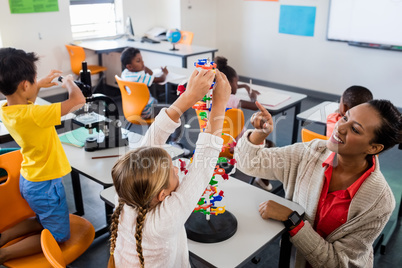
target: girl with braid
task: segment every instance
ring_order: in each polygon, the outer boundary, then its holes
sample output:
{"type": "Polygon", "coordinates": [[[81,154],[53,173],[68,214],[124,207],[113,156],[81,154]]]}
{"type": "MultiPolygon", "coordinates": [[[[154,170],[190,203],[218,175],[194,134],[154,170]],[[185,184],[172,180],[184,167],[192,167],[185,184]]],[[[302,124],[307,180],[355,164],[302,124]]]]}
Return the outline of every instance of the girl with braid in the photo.
{"type": "Polygon", "coordinates": [[[111,232],[111,256],[108,267],[166,267],[190,267],[186,232],[184,225],[209,182],[214,170],[223,142],[221,135],[225,110],[230,94],[230,85],[225,75],[216,70],[216,74],[209,70],[195,70],[191,76],[186,91],[168,108],[161,111],[145,135],[141,147],[129,152],[117,161],[112,170],[112,176],[116,191],[118,200],[115,211],[112,217],[111,232]],[[174,167],[170,156],[165,150],[157,146],[165,144],[168,137],[180,124],[180,116],[198,101],[207,93],[215,77],[217,85],[213,91],[213,103],[207,130],[199,135],[192,163],[188,166],[188,173],[179,184],[178,168],[174,167]]]}

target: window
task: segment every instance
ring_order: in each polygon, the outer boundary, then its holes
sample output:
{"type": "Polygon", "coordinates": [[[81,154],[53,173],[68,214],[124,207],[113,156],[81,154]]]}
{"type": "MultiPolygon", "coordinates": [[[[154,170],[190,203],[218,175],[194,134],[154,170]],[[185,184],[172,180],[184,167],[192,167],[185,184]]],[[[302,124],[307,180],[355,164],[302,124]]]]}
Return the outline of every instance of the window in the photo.
{"type": "Polygon", "coordinates": [[[120,32],[122,32],[121,28],[122,23],[120,19],[117,18],[114,0],[70,0],[70,17],[73,40],[82,39],[115,36],[120,32]]]}

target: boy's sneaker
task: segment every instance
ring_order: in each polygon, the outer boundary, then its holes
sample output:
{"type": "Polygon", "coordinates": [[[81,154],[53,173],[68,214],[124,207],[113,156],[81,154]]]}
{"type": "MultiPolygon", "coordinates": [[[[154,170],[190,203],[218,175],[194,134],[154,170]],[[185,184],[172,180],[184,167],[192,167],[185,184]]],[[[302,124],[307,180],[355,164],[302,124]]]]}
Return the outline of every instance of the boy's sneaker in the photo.
{"type": "Polygon", "coordinates": [[[265,179],[263,179],[256,177],[255,180],[259,186],[265,190],[270,191],[271,191],[273,187],[272,184],[270,184],[269,180],[265,179]]]}
{"type": "Polygon", "coordinates": [[[170,145],[177,148],[182,149],[184,151],[183,156],[183,157],[187,157],[190,156],[191,152],[189,149],[185,148],[182,144],[177,142],[172,141],[168,143],[170,144],[170,145]]]}

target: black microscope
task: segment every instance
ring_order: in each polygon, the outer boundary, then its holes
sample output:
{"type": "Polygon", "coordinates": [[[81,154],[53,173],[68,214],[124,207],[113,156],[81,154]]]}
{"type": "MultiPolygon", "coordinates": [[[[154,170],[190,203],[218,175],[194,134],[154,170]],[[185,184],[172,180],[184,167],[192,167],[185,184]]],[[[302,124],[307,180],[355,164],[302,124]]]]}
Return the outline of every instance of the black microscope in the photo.
{"type": "MultiPolygon", "coordinates": [[[[93,129],[96,129],[98,135],[94,135],[87,138],[85,142],[85,151],[93,151],[129,145],[127,137],[123,138],[121,129],[122,123],[120,119],[117,105],[111,98],[103,94],[92,94],[91,75],[87,67],[85,60],[82,64],[82,69],[80,72],[80,81],[74,81],[76,85],[80,88],[86,100],[83,108],[75,112],[76,116],[72,121],[75,124],[79,126],[84,127],[89,130],[89,134],[94,134],[93,129]],[[103,115],[99,114],[103,111],[103,115]]],[[[62,77],[60,77],[58,81],[62,81],[62,77]]]]}

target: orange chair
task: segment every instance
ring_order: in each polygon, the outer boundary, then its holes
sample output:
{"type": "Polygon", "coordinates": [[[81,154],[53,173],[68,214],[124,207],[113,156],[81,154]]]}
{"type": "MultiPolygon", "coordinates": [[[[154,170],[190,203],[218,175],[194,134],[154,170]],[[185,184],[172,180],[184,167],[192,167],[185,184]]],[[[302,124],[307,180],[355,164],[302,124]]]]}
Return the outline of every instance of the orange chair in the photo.
{"type": "Polygon", "coordinates": [[[120,90],[122,99],[122,104],[123,112],[125,117],[130,123],[139,125],[150,124],[154,121],[154,118],[144,119],[140,116],[143,110],[149,101],[150,95],[149,89],[145,83],[131,82],[122,80],[119,76],[115,75],[116,80],[120,90]]]}
{"type": "Polygon", "coordinates": [[[180,31],[181,35],[181,38],[178,43],[180,44],[184,44],[191,45],[193,40],[193,36],[194,36],[193,32],[185,31],[180,31]]]}
{"type": "MultiPolygon", "coordinates": [[[[7,175],[6,183],[0,184],[0,215],[8,215],[0,217],[0,233],[27,218],[35,216],[34,212],[30,208],[27,202],[21,196],[19,188],[19,181],[22,156],[19,150],[0,155],[0,168],[6,169],[7,175]]],[[[74,215],[70,215],[70,228],[71,236],[69,240],[61,244],[61,250],[66,264],[71,263],[87,249],[94,239],[95,233],[94,227],[85,219],[74,215]]],[[[2,264],[7,267],[29,268],[40,267],[52,267],[42,253],[33,255],[8,261],[2,264]]],[[[2,247],[6,247],[23,239],[19,238],[9,242],[2,247]]]]}
{"type": "MultiPolygon", "coordinates": [[[[79,46],[69,45],[65,45],[70,56],[70,60],[71,68],[74,74],[79,75],[82,68],[82,62],[85,61],[86,57],[84,48],[83,48],[79,46]]],[[[107,68],[102,66],[96,65],[88,65],[88,70],[90,70],[91,75],[95,75],[98,74],[100,75],[99,79],[100,83],[97,85],[101,85],[103,84],[102,79],[103,81],[103,72],[107,70],[107,68]]]]}
{"type": "MultiPolygon", "coordinates": [[[[245,123],[243,110],[239,109],[230,109],[225,112],[225,118],[223,124],[222,133],[230,134],[235,140],[242,131],[245,123]]],[[[196,112],[201,132],[204,130],[206,121],[201,118],[201,110],[196,110],[196,112]]],[[[233,154],[230,151],[230,147],[226,147],[224,151],[220,153],[220,157],[233,158],[233,154]]],[[[227,145],[233,142],[233,139],[226,135],[222,135],[223,141],[224,146],[229,146],[227,145]]]]}
{"type": "Polygon", "coordinates": [[[66,266],[61,249],[51,233],[48,229],[44,229],[41,233],[41,245],[43,253],[48,261],[53,267],[58,268],[65,268],[66,266]]]}
{"type": "Polygon", "coordinates": [[[305,128],[302,128],[301,133],[302,142],[308,142],[314,139],[318,139],[327,140],[328,138],[327,136],[323,135],[317,133],[312,131],[305,128]]]}

